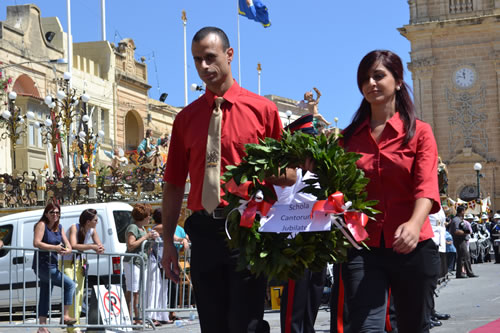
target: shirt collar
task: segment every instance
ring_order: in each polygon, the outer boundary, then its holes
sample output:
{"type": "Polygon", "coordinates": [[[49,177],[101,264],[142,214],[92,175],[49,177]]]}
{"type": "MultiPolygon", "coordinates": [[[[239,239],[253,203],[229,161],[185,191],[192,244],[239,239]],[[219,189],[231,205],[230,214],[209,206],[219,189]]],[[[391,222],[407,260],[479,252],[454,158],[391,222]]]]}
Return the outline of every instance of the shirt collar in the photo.
{"type": "MultiPolygon", "coordinates": [[[[222,97],[228,102],[232,104],[236,101],[238,95],[240,94],[241,88],[236,81],[236,80],[233,79],[233,83],[231,86],[222,97]]],[[[204,96],[209,106],[213,106],[215,98],[219,97],[221,96],[214,95],[216,94],[211,91],[212,90],[206,89],[206,94],[205,92],[204,96]]]]}
{"type": "Polygon", "coordinates": [[[388,124],[399,134],[403,134],[405,130],[403,120],[402,120],[399,112],[396,112],[387,123],[388,124]]]}
{"type": "MultiPolygon", "coordinates": [[[[392,128],[399,134],[405,133],[404,132],[404,124],[399,112],[397,112],[387,121],[386,125],[388,125],[392,128]]],[[[370,117],[366,117],[365,119],[356,130],[353,134],[356,134],[365,128],[370,126],[370,117]]]]}

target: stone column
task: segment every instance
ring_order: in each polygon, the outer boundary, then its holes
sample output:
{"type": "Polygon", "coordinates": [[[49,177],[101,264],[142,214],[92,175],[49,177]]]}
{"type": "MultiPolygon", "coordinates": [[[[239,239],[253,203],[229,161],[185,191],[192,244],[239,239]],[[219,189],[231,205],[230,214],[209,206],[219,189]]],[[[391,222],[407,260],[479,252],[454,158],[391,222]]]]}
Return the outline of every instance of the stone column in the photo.
{"type": "Polygon", "coordinates": [[[431,125],[434,131],[436,131],[435,122],[435,118],[433,106],[433,97],[432,80],[434,67],[436,60],[434,56],[424,57],[413,57],[412,62],[407,65],[413,75],[414,87],[414,97],[417,114],[418,117],[431,125]]]}
{"type": "Polygon", "coordinates": [[[93,169],[89,174],[89,201],[92,202],[96,202],[97,200],[97,192],[96,177],[96,173],[93,169]]]}
{"type": "Polygon", "coordinates": [[[45,203],[45,189],[46,191],[45,182],[45,176],[44,178],[43,174],[38,174],[37,177],[37,201],[39,206],[43,206],[45,203]]]}

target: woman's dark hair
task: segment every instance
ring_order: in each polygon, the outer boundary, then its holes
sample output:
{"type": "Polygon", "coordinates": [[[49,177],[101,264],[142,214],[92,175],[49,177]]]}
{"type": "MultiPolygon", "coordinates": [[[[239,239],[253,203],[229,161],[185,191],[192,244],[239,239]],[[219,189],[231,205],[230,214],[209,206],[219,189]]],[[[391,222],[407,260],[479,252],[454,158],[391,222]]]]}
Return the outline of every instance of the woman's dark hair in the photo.
{"type": "Polygon", "coordinates": [[[155,223],[157,224],[161,224],[162,222],[162,209],[160,208],[156,208],[154,211],[152,216],[155,223]]]}
{"type": "MultiPolygon", "coordinates": [[[[396,82],[400,84],[400,90],[396,90],[395,102],[396,112],[398,112],[403,121],[406,134],[403,144],[406,145],[413,137],[415,133],[416,114],[414,105],[410,96],[410,87],[404,82],[403,75],[403,66],[400,57],[396,54],[387,50],[374,50],[365,55],[359,65],[357,75],[358,90],[362,91],[362,85],[369,79],[368,74],[373,67],[380,63],[392,74],[396,82]]],[[[343,135],[345,144],[347,143],[359,126],[364,122],[366,118],[370,116],[371,106],[364,97],[360,106],[354,115],[351,123],[345,130],[343,135]]]]}
{"type": "Polygon", "coordinates": [[[141,221],[151,215],[152,209],[151,205],[147,204],[139,203],[134,205],[133,209],[131,214],[135,221],[141,221]]]}
{"type": "MultiPolygon", "coordinates": [[[[48,202],[45,208],[42,216],[39,222],[43,222],[47,225],[49,222],[49,221],[46,215],[55,208],[59,210],[59,213],[61,213],[60,205],[56,202],[52,200],[48,202]]],[[[58,230],[59,223],[60,221],[60,214],[59,217],[55,225],[54,225],[52,230],[58,230]]]]}
{"type": "Polygon", "coordinates": [[[97,211],[94,209],[85,209],[81,214],[79,220],[79,229],[77,233],[77,243],[79,244],[83,244],[85,239],[86,232],[85,227],[88,222],[94,219],[95,216],[97,216],[97,211]]]}

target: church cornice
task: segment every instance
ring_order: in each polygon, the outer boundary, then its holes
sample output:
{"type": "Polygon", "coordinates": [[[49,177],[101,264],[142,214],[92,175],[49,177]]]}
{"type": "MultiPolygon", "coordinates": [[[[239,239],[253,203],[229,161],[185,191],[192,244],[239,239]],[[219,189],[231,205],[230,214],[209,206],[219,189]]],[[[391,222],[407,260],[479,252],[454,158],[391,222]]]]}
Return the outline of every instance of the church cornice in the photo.
{"type": "Polygon", "coordinates": [[[408,69],[413,73],[417,75],[430,74],[432,73],[433,69],[436,64],[436,57],[432,56],[427,56],[429,57],[421,57],[414,59],[409,63],[408,64],[408,69]]]}
{"type": "Polygon", "coordinates": [[[497,23],[498,20],[500,20],[500,14],[493,14],[489,15],[485,15],[469,17],[464,17],[449,19],[441,19],[437,18],[429,20],[430,21],[412,23],[396,29],[401,33],[401,35],[407,38],[409,33],[423,31],[427,32],[431,28],[443,28],[447,27],[454,28],[458,26],[477,25],[477,24],[490,23],[484,21],[491,21],[491,23],[497,23]]]}
{"type": "Polygon", "coordinates": [[[145,81],[140,79],[136,76],[126,72],[119,69],[116,69],[115,77],[115,81],[118,82],[121,80],[123,80],[136,86],[138,86],[147,90],[148,90],[153,86],[151,86],[145,81]]]}

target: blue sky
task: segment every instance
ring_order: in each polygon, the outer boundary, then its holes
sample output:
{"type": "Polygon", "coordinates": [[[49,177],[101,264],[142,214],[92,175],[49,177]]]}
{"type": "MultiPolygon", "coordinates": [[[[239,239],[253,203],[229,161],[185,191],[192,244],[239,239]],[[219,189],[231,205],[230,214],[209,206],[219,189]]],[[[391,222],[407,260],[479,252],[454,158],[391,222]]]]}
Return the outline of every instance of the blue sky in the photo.
{"type": "MultiPolygon", "coordinates": [[[[361,100],[361,96],[356,83],[356,71],[360,60],[368,52],[374,49],[390,49],[401,56],[405,65],[409,62],[410,43],[396,30],[409,22],[409,8],[406,0],[387,0],[379,1],[367,0],[347,1],[325,0],[292,1],[262,0],[268,9],[272,27],[264,29],[259,23],[240,17],[242,86],[256,93],[258,88],[257,63],[262,64],[261,85],[261,95],[272,94],[298,100],[302,99],[304,93],[315,86],[323,93],[318,109],[329,121],[338,116],[340,128],[348,125],[361,100]]],[[[162,92],[168,92],[167,104],[182,106],[184,102],[183,47],[183,27],[181,19],[182,9],[186,10],[188,20],[187,27],[188,53],[188,83],[200,83],[190,53],[190,41],[195,32],[204,26],[213,25],[224,29],[237,53],[237,0],[204,1],[200,0],[167,1],[107,0],[106,5],[107,22],[106,27],[108,41],[117,43],[121,38],[132,38],[136,45],[136,58],[143,56],[147,59],[151,97],[157,99],[162,92]]],[[[101,40],[100,12],[100,0],[72,0],[71,4],[73,41],[78,42],[101,40]]],[[[57,16],[67,32],[66,0],[2,0],[0,10],[0,20],[5,20],[6,6],[33,3],[40,7],[43,17],[57,16]]],[[[233,76],[238,79],[237,55],[233,64],[233,76]]],[[[189,103],[198,97],[198,93],[188,91],[189,103]]],[[[405,67],[406,81],[411,85],[411,74],[405,67]]]]}

